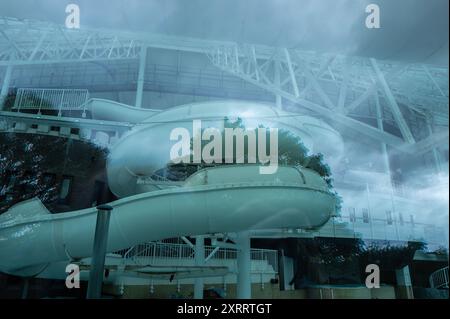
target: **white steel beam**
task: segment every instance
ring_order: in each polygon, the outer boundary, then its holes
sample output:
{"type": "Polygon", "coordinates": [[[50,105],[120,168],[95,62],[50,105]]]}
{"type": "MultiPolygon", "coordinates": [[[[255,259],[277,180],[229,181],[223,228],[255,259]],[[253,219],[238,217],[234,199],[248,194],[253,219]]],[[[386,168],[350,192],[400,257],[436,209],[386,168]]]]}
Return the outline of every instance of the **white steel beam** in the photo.
{"type": "Polygon", "coordinates": [[[343,74],[339,92],[338,103],[337,107],[340,112],[343,113],[349,84],[348,60],[347,57],[344,57],[343,66],[342,64],[343,71],[342,69],[343,74]]]}
{"type": "Polygon", "coordinates": [[[255,75],[257,80],[259,81],[259,73],[257,60],[256,55],[255,47],[253,46],[251,47],[252,53],[252,59],[255,71],[255,75]]]}
{"type": "Polygon", "coordinates": [[[426,138],[417,142],[413,144],[409,144],[399,148],[399,150],[409,153],[418,155],[426,153],[431,151],[435,148],[442,145],[447,145],[448,148],[449,140],[449,133],[448,131],[449,130],[437,133],[433,133],[426,138]]]}
{"type": "MultiPolygon", "coordinates": [[[[62,34],[59,26],[54,24],[0,17],[0,66],[52,63],[65,63],[139,58],[139,49],[144,45],[153,48],[175,50],[213,55],[216,48],[222,48],[222,52],[228,61],[228,66],[222,65],[220,59],[212,59],[214,64],[229,72],[268,90],[279,97],[294,101],[333,120],[336,120],[336,112],[325,112],[327,108],[296,94],[299,90],[298,81],[302,80],[309,84],[308,75],[300,73],[304,70],[294,61],[289,61],[292,55],[301,57],[301,61],[305,61],[323,92],[328,95],[327,86],[322,85],[325,81],[333,83],[339,88],[338,108],[344,105],[349,92],[366,92],[372,83],[366,74],[373,68],[366,58],[348,57],[349,67],[341,67],[340,60],[328,66],[331,77],[322,77],[319,68],[325,64],[328,57],[314,52],[286,49],[287,59],[280,60],[280,85],[278,88],[269,69],[277,52],[276,48],[260,45],[238,45],[234,42],[208,40],[152,34],[83,28],[79,30],[62,30],[62,34]],[[292,81],[298,82],[293,85],[293,94],[286,90],[284,84],[292,81]],[[41,37],[45,32],[49,32],[46,37],[41,37]],[[344,71],[348,71],[346,82],[344,71]]],[[[389,79],[390,106],[394,105],[393,113],[404,138],[409,142],[413,141],[405,121],[395,109],[397,101],[414,110],[428,112],[444,123],[448,115],[448,68],[434,66],[410,65],[397,80],[384,75],[384,82],[389,79]],[[404,86],[405,82],[411,83],[413,86],[404,86]]],[[[400,139],[357,120],[345,116],[337,119],[338,124],[355,129],[360,132],[381,140],[388,140],[395,145],[400,139]]],[[[401,64],[391,61],[376,61],[381,74],[388,74],[401,64]]],[[[330,103],[324,102],[328,108],[330,103]]]]}
{"type": "Polygon", "coordinates": [[[404,143],[402,139],[391,134],[383,132],[376,128],[367,124],[335,112],[334,111],[308,100],[295,97],[294,95],[281,89],[278,89],[273,86],[268,85],[254,79],[250,76],[241,73],[237,75],[247,81],[266,90],[275,94],[278,94],[285,99],[302,106],[309,110],[310,110],[327,118],[342,126],[356,131],[369,136],[377,140],[382,141],[397,148],[402,146],[404,143]]]}
{"type": "Polygon", "coordinates": [[[299,98],[299,91],[298,87],[297,82],[292,64],[292,63],[289,52],[285,47],[284,49],[284,53],[289,72],[291,82],[295,97],[299,98]]]}
{"type": "Polygon", "coordinates": [[[439,85],[435,80],[433,76],[431,74],[429,70],[426,65],[422,65],[423,68],[425,72],[434,85],[443,97],[447,97],[439,85]]]}
{"type": "Polygon", "coordinates": [[[188,239],[184,236],[181,237],[181,238],[190,248],[194,249],[195,247],[193,243],[188,239]]]}
{"type": "Polygon", "coordinates": [[[3,108],[3,105],[6,98],[7,97],[10,84],[12,71],[13,67],[10,65],[11,66],[7,66],[4,78],[3,79],[3,80],[0,93],[0,112],[3,108]]]}
{"type": "Polygon", "coordinates": [[[375,59],[371,57],[370,61],[377,76],[377,79],[383,90],[385,96],[398,126],[405,140],[409,143],[414,143],[415,141],[413,136],[402,114],[394,96],[391,91],[375,59]]]}
{"type": "MultiPolygon", "coordinates": [[[[204,266],[205,258],[204,236],[196,236],[195,243],[195,254],[194,256],[195,266],[200,267],[204,266]]],[[[204,280],[200,277],[196,277],[194,283],[194,299],[203,299],[204,280]]]]}
{"type": "MultiPolygon", "coordinates": [[[[277,56],[274,62],[274,82],[275,86],[279,89],[281,89],[280,84],[280,69],[281,67],[280,62],[278,57],[277,56]]],[[[278,109],[282,109],[282,99],[280,94],[275,94],[276,100],[276,105],[278,109]]]]}
{"type": "Polygon", "coordinates": [[[49,32],[44,32],[41,36],[38,43],[37,44],[35,48],[28,59],[30,61],[32,61],[35,57],[35,56],[39,49],[40,50],[45,39],[48,33],[49,32]]]}
{"type": "Polygon", "coordinates": [[[142,107],[143,91],[145,71],[146,62],[147,54],[147,48],[144,44],[141,48],[139,66],[137,84],[136,98],[135,105],[137,107],[142,107]]]}
{"type": "Polygon", "coordinates": [[[213,257],[220,248],[221,247],[216,246],[218,247],[215,247],[207,257],[206,257],[204,262],[206,263],[207,262],[213,257]]]}
{"type": "MultiPolygon", "coordinates": [[[[381,142],[381,149],[384,162],[385,170],[386,174],[388,174],[390,183],[391,183],[391,189],[392,187],[392,183],[390,163],[389,156],[386,143],[381,142]]],[[[378,92],[375,92],[374,96],[375,100],[376,109],[377,123],[378,128],[382,131],[384,131],[383,116],[381,107],[379,99],[378,92]]]]}
{"type": "MultiPolygon", "coordinates": [[[[298,58],[298,63],[303,69],[307,79],[309,81],[307,85],[300,96],[303,97],[305,92],[310,86],[314,87],[315,90],[320,97],[321,99],[329,109],[334,109],[335,107],[328,96],[323,90],[319,84],[316,78],[303,62],[299,59],[298,58]]],[[[323,64],[319,70],[318,72],[318,76],[320,76],[323,72],[327,70],[329,65],[331,64],[334,59],[334,57],[329,57],[323,64]]]]}
{"type": "MultiPolygon", "coordinates": [[[[431,151],[433,156],[435,167],[437,173],[441,173],[442,169],[439,152],[438,151],[436,147],[431,146],[431,151]]],[[[429,136],[433,136],[433,129],[431,125],[428,120],[427,126],[429,134],[429,136]]]]}
{"type": "Polygon", "coordinates": [[[345,113],[348,114],[350,113],[359,106],[363,103],[371,96],[375,93],[374,92],[376,93],[377,87],[376,83],[375,83],[369,87],[365,92],[352,102],[350,105],[345,108],[345,113]]]}

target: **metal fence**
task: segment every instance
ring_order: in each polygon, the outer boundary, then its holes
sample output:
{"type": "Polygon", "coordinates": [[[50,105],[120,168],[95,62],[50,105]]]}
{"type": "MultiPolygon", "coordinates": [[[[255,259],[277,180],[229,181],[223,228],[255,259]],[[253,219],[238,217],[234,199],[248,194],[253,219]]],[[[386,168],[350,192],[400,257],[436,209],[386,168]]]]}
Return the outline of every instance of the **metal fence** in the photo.
{"type": "Polygon", "coordinates": [[[429,279],[431,288],[448,288],[449,286],[449,277],[448,275],[449,269],[448,265],[447,267],[438,270],[432,273],[429,279]]]}
{"type": "Polygon", "coordinates": [[[370,240],[417,241],[424,241],[430,246],[436,247],[443,246],[447,244],[445,240],[446,236],[444,227],[419,222],[415,222],[411,216],[407,219],[403,220],[403,215],[395,216],[392,213],[392,218],[374,218],[370,214],[365,217],[357,210],[358,216],[351,212],[349,214],[343,213],[339,216],[331,219],[323,226],[319,229],[311,232],[314,236],[323,237],[350,238],[358,238],[370,240]]]}
{"type": "Polygon", "coordinates": [[[83,107],[87,102],[89,98],[89,92],[85,89],[54,89],[32,88],[19,88],[16,95],[13,110],[17,110],[19,112],[22,110],[37,110],[39,114],[43,110],[57,110],[60,117],[62,112],[62,111],[75,110],[83,110],[83,107]]]}
{"type": "MultiPolygon", "coordinates": [[[[194,259],[195,255],[195,249],[186,244],[159,242],[152,242],[150,243],[138,244],[128,249],[117,252],[118,254],[122,255],[124,259],[146,264],[150,264],[154,263],[156,259],[167,259],[171,260],[180,259],[194,259]]],[[[209,260],[231,260],[235,261],[237,258],[237,250],[232,248],[219,248],[216,246],[205,246],[205,257],[209,260]]],[[[277,273],[278,269],[278,253],[276,250],[262,249],[251,249],[251,259],[255,261],[266,261],[277,273]]]]}

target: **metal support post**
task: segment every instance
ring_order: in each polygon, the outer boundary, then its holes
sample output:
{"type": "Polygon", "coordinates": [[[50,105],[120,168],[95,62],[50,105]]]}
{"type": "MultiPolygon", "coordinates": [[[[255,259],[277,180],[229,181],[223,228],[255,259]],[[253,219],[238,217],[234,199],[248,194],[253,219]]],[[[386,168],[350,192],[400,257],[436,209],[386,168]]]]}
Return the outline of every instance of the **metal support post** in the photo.
{"type": "MultiPolygon", "coordinates": [[[[204,240],[204,236],[196,236],[195,243],[195,265],[198,266],[203,266],[205,258],[204,240]]],[[[203,278],[195,278],[194,285],[194,299],[203,299],[203,295],[204,283],[203,278]]]]}
{"type": "Polygon", "coordinates": [[[251,263],[250,240],[249,231],[245,231],[237,234],[236,243],[238,245],[237,268],[238,272],[237,279],[237,299],[251,299],[251,263]]]}
{"type": "MultiPolygon", "coordinates": [[[[281,66],[278,56],[275,60],[274,64],[275,72],[275,85],[278,90],[281,90],[280,79],[280,70],[281,66]]],[[[282,109],[282,98],[280,94],[276,94],[276,105],[277,109],[282,109]]]]}
{"type": "Polygon", "coordinates": [[[23,284],[21,299],[27,299],[29,288],[29,284],[30,278],[24,278],[23,280],[24,286],[23,284]]]}
{"type": "Polygon", "coordinates": [[[10,65],[8,66],[7,66],[1,89],[0,94],[0,111],[3,110],[4,106],[4,102],[6,99],[9,90],[12,72],[12,66],[10,65]]]}
{"type": "Polygon", "coordinates": [[[142,108],[143,91],[145,76],[145,70],[147,54],[147,46],[143,45],[141,48],[139,64],[138,76],[137,85],[136,97],[135,106],[140,108],[141,106],[142,108]]]}
{"type": "Polygon", "coordinates": [[[108,205],[97,206],[97,218],[94,241],[89,280],[87,294],[87,299],[99,299],[101,296],[102,287],[104,272],[105,259],[110,219],[111,212],[113,208],[108,205]]]}

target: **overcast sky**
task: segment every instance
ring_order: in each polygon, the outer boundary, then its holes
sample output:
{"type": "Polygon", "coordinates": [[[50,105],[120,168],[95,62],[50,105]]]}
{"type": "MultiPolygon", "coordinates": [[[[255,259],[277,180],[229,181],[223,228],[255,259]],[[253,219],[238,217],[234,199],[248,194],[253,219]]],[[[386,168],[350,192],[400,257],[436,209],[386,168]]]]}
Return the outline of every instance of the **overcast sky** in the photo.
{"type": "Polygon", "coordinates": [[[78,4],[81,12],[81,27],[97,27],[190,36],[194,37],[302,48],[328,52],[335,52],[376,57],[382,59],[404,60],[433,63],[448,65],[448,0],[242,0],[51,0],[0,0],[0,15],[26,19],[36,19],[63,24],[66,17],[65,8],[68,3],[78,4]],[[368,3],[377,3],[381,10],[381,29],[367,29],[364,22],[366,17],[365,8],[368,3]]]}

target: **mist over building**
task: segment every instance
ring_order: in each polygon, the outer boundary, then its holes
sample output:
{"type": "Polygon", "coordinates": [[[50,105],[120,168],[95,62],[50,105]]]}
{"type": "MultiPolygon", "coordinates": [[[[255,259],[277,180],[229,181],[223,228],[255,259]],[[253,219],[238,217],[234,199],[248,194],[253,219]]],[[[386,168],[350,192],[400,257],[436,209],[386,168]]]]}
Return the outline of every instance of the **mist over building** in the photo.
{"type": "Polygon", "coordinates": [[[0,6],[0,234],[5,239],[0,245],[0,297],[18,298],[22,292],[22,278],[33,277],[27,295],[32,298],[73,296],[85,298],[92,254],[85,249],[93,244],[96,206],[108,203],[113,206],[106,269],[112,273],[103,280],[103,293],[118,298],[232,297],[247,298],[323,298],[345,296],[352,298],[434,298],[448,295],[448,153],[448,1],[375,1],[380,9],[380,28],[366,28],[368,1],[253,1],[94,1],[25,1],[1,1],[0,6]],[[248,135],[241,161],[172,162],[170,132],[178,127],[187,131],[192,142],[195,120],[202,120],[202,129],[217,128],[218,134],[227,129],[277,128],[278,132],[278,169],[275,174],[259,174],[258,164],[248,161],[248,135]],[[83,267],[80,290],[65,288],[66,265],[75,259],[83,267]],[[365,269],[368,264],[380,265],[381,289],[367,289],[365,269]],[[66,6],[74,2],[79,8],[79,28],[68,28],[66,6]],[[119,264],[140,266],[132,271],[111,271],[119,264]],[[69,241],[83,237],[78,245],[69,241]]]}

